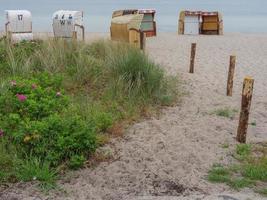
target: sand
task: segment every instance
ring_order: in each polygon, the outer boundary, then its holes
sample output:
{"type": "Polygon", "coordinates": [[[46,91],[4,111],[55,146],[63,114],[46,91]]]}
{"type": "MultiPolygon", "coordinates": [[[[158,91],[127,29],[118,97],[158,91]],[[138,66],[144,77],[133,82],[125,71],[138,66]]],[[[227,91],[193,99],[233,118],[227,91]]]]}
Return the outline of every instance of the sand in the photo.
{"type": "MultiPolygon", "coordinates": [[[[216,200],[228,200],[267,199],[255,193],[249,189],[245,189],[238,192],[223,184],[213,184],[206,181],[207,172],[214,163],[229,163],[234,160],[231,155],[235,142],[236,131],[238,122],[238,112],[233,119],[224,118],[211,114],[215,109],[229,107],[235,109],[240,109],[240,103],[243,78],[248,75],[255,79],[255,86],[250,121],[256,122],[258,126],[249,126],[248,135],[248,142],[253,143],[267,140],[267,35],[259,34],[227,34],[223,36],[178,36],[174,33],[161,33],[155,38],[149,38],[147,42],[147,52],[152,59],[163,66],[167,73],[180,76],[183,89],[187,94],[182,97],[182,102],[178,105],[164,109],[159,117],[145,120],[130,127],[126,130],[123,138],[112,140],[110,144],[98,150],[111,155],[115,158],[108,162],[103,162],[92,168],[69,173],[59,183],[62,190],[52,193],[48,196],[37,192],[32,184],[18,184],[0,193],[0,199],[41,199],[78,200],[101,200],[137,199],[152,200],[191,200],[195,199],[216,200]],[[233,97],[226,97],[226,82],[230,55],[237,55],[237,61],[233,97]],[[192,41],[197,43],[195,74],[188,74],[190,47],[192,41]],[[229,144],[230,148],[222,148],[222,144],[229,144]]],[[[99,36],[99,34],[91,34],[89,40],[99,36]]],[[[104,33],[100,37],[107,37],[104,33]]]]}

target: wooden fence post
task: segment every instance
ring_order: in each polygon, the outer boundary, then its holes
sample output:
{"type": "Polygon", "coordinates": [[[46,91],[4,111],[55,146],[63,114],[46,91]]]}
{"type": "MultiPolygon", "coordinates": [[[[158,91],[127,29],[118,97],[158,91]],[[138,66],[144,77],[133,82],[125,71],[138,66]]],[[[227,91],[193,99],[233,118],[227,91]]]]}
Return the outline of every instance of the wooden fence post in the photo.
{"type": "Polygon", "coordinates": [[[142,31],[140,31],[140,49],[144,51],[145,51],[146,45],[146,34],[142,31]]]}
{"type": "Polygon", "coordinates": [[[134,29],[130,29],[129,32],[129,43],[135,47],[140,49],[144,51],[145,51],[146,45],[146,34],[144,32],[134,29]]]}
{"type": "Polygon", "coordinates": [[[232,96],[233,84],[234,72],[235,70],[236,56],[230,56],[230,62],[228,74],[227,89],[227,96],[232,96]]]}
{"type": "Polygon", "coordinates": [[[190,66],[189,73],[194,73],[194,64],[195,60],[196,48],[196,43],[192,43],[191,46],[191,53],[190,62],[190,66]]]}
{"type": "Polygon", "coordinates": [[[72,39],[76,41],[77,39],[77,33],[78,32],[74,31],[73,30],[72,39]]]}
{"type": "Polygon", "coordinates": [[[237,134],[237,141],[241,143],[246,143],[246,139],[247,133],[248,123],[250,110],[252,97],[253,93],[254,79],[250,77],[246,77],[244,80],[243,86],[242,97],[241,107],[239,123],[237,134]]]}

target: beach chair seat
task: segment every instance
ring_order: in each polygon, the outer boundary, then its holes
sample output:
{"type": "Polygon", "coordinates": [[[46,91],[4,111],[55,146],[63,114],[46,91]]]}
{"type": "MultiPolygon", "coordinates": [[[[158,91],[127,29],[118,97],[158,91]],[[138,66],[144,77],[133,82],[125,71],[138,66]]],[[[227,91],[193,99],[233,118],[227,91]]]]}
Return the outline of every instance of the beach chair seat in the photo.
{"type": "Polygon", "coordinates": [[[31,33],[13,33],[11,37],[11,40],[15,43],[17,43],[23,41],[29,41],[33,40],[33,34],[31,33]]]}
{"type": "Polygon", "coordinates": [[[207,31],[217,31],[218,29],[218,17],[217,15],[213,15],[211,16],[203,16],[203,25],[202,30],[207,31]]]}

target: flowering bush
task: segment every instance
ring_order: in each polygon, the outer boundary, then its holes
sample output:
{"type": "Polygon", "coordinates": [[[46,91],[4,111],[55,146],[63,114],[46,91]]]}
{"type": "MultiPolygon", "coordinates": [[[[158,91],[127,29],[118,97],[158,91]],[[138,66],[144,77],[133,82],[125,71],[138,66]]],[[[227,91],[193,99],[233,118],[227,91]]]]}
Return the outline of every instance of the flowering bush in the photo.
{"type": "Polygon", "coordinates": [[[60,87],[61,85],[61,77],[51,76],[47,74],[42,74],[37,76],[39,77],[28,79],[16,78],[6,83],[3,87],[0,96],[0,136],[3,142],[8,141],[15,145],[19,152],[23,152],[22,155],[30,155],[36,157],[42,161],[51,163],[51,166],[56,166],[63,161],[67,161],[74,156],[82,156],[94,151],[96,147],[96,138],[95,129],[93,125],[84,121],[82,118],[76,115],[67,115],[70,102],[68,98],[60,87]]]}
{"type": "Polygon", "coordinates": [[[161,105],[170,105],[175,100],[177,87],[169,79],[158,66],[149,60],[144,54],[124,44],[99,41],[91,44],[72,42],[67,43],[63,40],[56,40],[23,42],[15,45],[1,40],[0,45],[0,72],[1,76],[0,85],[0,183],[9,182],[38,180],[49,185],[56,180],[56,174],[67,166],[72,169],[76,169],[83,165],[90,154],[96,149],[97,144],[104,144],[109,137],[102,135],[107,131],[112,134],[117,135],[122,132],[122,128],[141,117],[146,110],[158,110],[161,105]],[[33,78],[24,78],[29,76],[33,78]]]}

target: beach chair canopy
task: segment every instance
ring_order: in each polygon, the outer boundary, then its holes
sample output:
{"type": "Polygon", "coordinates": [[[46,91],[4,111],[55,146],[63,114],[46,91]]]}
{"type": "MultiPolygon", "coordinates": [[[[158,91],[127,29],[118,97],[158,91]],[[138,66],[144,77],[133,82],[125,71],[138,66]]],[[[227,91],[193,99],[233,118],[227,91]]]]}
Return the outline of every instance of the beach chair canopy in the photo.
{"type": "Polygon", "coordinates": [[[68,38],[73,38],[75,32],[76,33],[79,40],[80,38],[84,39],[84,35],[83,18],[83,13],[84,12],[80,11],[61,10],[57,11],[53,14],[53,29],[54,35],[55,37],[68,38]]]}
{"type": "Polygon", "coordinates": [[[110,26],[111,39],[117,41],[130,43],[132,45],[138,48],[144,49],[145,47],[145,36],[144,32],[141,31],[141,26],[144,16],[144,14],[129,14],[131,15],[126,15],[115,17],[111,20],[111,28],[110,26]]]}
{"type": "Polygon", "coordinates": [[[143,14],[134,14],[130,15],[127,15],[116,17],[111,20],[111,28],[110,26],[111,39],[114,40],[120,41],[129,42],[129,33],[132,28],[133,31],[133,29],[139,32],[140,32],[141,26],[142,21],[144,16],[143,14]]]}
{"type": "Polygon", "coordinates": [[[112,18],[124,15],[140,14],[153,14],[153,16],[156,12],[156,10],[154,9],[127,9],[123,10],[118,10],[113,12],[112,17],[112,18]]]}
{"type": "Polygon", "coordinates": [[[33,40],[32,27],[32,16],[30,12],[26,10],[7,10],[5,11],[6,19],[5,28],[6,34],[12,42],[19,42],[25,40],[33,40]]]}
{"type": "Polygon", "coordinates": [[[155,14],[156,12],[156,10],[154,9],[138,9],[138,13],[141,14],[155,14]]]}
{"type": "Polygon", "coordinates": [[[137,11],[139,10],[135,9],[127,9],[125,10],[118,10],[113,12],[112,17],[113,18],[125,15],[130,15],[137,14],[137,11]]]}
{"type": "Polygon", "coordinates": [[[132,15],[139,14],[143,14],[144,16],[141,25],[141,30],[145,33],[147,37],[156,36],[156,27],[155,16],[156,10],[154,9],[127,9],[123,10],[118,10],[113,12],[112,17],[112,18],[116,18],[122,16],[132,15]]]}
{"type": "Polygon", "coordinates": [[[131,29],[133,29],[140,30],[142,21],[144,17],[144,15],[142,14],[135,14],[133,15],[128,15],[116,17],[112,19],[111,23],[114,24],[126,25],[128,30],[131,29]]]}

